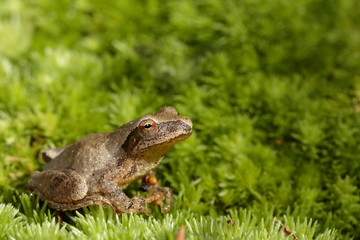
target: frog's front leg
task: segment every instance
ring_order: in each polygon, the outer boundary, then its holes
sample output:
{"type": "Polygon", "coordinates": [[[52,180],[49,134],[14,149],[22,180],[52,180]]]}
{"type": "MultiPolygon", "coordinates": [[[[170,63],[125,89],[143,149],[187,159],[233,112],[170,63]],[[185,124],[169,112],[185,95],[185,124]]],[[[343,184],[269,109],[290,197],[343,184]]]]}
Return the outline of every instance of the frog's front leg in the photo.
{"type": "Polygon", "coordinates": [[[148,198],[153,198],[152,204],[155,206],[160,205],[162,213],[166,213],[170,211],[171,207],[171,201],[173,197],[171,190],[167,187],[161,188],[159,185],[155,176],[155,171],[153,170],[143,177],[142,182],[141,190],[149,192],[148,193],[148,198]],[[164,201],[165,199],[165,206],[163,205],[164,201]]]}
{"type": "Polygon", "coordinates": [[[150,215],[152,210],[147,207],[147,205],[155,200],[153,197],[149,198],[138,196],[131,198],[133,199],[128,198],[119,186],[130,184],[132,180],[127,178],[131,175],[131,168],[124,167],[120,167],[114,169],[103,176],[100,181],[101,191],[106,198],[110,201],[115,212],[120,213],[144,213],[150,215]]]}
{"type": "Polygon", "coordinates": [[[119,214],[126,213],[140,213],[144,212],[145,214],[150,215],[151,214],[151,210],[146,207],[148,203],[145,198],[139,197],[133,197],[132,199],[128,198],[124,192],[119,188],[115,182],[104,179],[101,184],[102,191],[106,198],[110,201],[115,212],[119,214]]]}

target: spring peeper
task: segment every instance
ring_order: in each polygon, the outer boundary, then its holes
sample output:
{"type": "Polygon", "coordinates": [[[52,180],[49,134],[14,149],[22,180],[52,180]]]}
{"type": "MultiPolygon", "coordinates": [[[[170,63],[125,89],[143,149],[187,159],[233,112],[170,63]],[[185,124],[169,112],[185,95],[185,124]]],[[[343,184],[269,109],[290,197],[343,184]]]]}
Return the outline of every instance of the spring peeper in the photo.
{"type": "Polygon", "coordinates": [[[170,211],[172,194],[169,188],[161,188],[157,183],[153,170],[160,162],[164,155],[174,144],[187,138],[192,132],[192,122],[188,117],[179,115],[175,108],[168,106],[160,108],[154,115],[145,115],[127,123],[112,132],[91,134],[68,146],[44,150],[43,157],[46,162],[42,172],[34,172],[29,181],[30,188],[43,200],[47,201],[49,206],[60,211],[72,210],[91,205],[111,206],[116,213],[145,213],[149,215],[152,211],[146,206],[150,203],[161,206],[162,213],[170,211]],[[142,188],[148,192],[147,197],[137,196],[130,199],[122,192],[127,186],[142,177],[142,188]]]}

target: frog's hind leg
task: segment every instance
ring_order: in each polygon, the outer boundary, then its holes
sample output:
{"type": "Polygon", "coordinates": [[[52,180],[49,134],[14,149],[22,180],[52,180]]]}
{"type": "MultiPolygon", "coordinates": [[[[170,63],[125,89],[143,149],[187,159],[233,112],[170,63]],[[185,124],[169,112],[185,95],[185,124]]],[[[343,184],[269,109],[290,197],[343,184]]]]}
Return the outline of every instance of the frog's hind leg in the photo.
{"type": "Polygon", "coordinates": [[[56,157],[62,153],[67,147],[68,146],[66,146],[57,148],[46,149],[41,152],[42,153],[42,157],[45,162],[49,162],[56,157]]]}
{"type": "Polygon", "coordinates": [[[30,188],[43,200],[48,200],[57,203],[71,203],[75,201],[83,199],[86,196],[88,189],[85,179],[81,176],[75,171],[70,169],[60,171],[52,170],[41,172],[34,172],[31,177],[29,181],[30,188]]]}
{"type": "Polygon", "coordinates": [[[47,200],[49,206],[59,211],[62,211],[75,210],[80,208],[89,206],[94,205],[99,205],[105,208],[110,206],[114,211],[114,207],[108,199],[103,196],[99,195],[100,196],[87,196],[83,199],[74,202],[68,203],[60,203],[47,200]]]}

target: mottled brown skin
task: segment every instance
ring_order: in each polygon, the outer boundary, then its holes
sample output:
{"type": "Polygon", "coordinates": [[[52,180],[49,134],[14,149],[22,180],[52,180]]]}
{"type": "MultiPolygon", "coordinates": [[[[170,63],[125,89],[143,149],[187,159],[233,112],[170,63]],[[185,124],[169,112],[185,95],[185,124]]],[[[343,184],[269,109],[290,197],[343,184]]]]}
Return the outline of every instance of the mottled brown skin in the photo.
{"type": "Polygon", "coordinates": [[[161,206],[162,213],[169,212],[172,194],[169,188],[160,188],[156,180],[153,169],[159,164],[165,153],[175,144],[187,138],[192,132],[192,121],[187,117],[178,115],[177,111],[172,106],[161,107],[158,112],[152,115],[145,115],[123,125],[112,132],[91,134],[68,146],[43,151],[43,158],[47,163],[44,167],[42,172],[34,172],[28,182],[32,190],[43,200],[47,200],[49,206],[60,211],[72,210],[91,205],[111,206],[116,213],[152,213],[147,207],[148,203],[161,206]],[[131,199],[122,192],[129,184],[141,178],[143,179],[143,187],[148,193],[147,197],[136,196],[131,199]]]}

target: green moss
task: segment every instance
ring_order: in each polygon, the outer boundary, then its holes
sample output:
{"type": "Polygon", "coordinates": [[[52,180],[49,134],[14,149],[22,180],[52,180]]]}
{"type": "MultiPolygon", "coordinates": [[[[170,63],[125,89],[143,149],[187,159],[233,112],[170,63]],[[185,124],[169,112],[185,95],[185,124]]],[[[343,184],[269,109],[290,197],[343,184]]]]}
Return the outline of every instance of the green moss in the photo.
{"type": "MultiPolygon", "coordinates": [[[[228,1],[172,1],[162,2],[154,0],[101,2],[89,0],[74,1],[64,0],[55,1],[3,0],[0,12],[0,200],[0,238],[18,239],[61,238],[116,238],[173,239],[181,225],[186,225],[188,239],[225,239],[229,238],[272,239],[285,239],[274,219],[279,219],[302,239],[360,238],[360,178],[359,146],[360,138],[360,88],[359,3],[355,1],[300,0],[295,2],[258,0],[228,1]],[[190,138],[174,147],[157,169],[160,184],[172,187],[177,202],[170,214],[163,216],[156,209],[151,217],[131,215],[114,216],[110,210],[96,207],[66,213],[63,228],[57,222],[54,211],[49,209],[28,191],[26,183],[31,173],[44,164],[39,155],[41,149],[69,144],[89,133],[109,131],[138,116],[156,111],[162,105],[172,105],[193,120],[195,132],[190,138]],[[233,227],[225,221],[232,219],[236,222],[233,227]]],[[[139,194],[135,186],[128,190],[129,194],[139,194]]]]}

